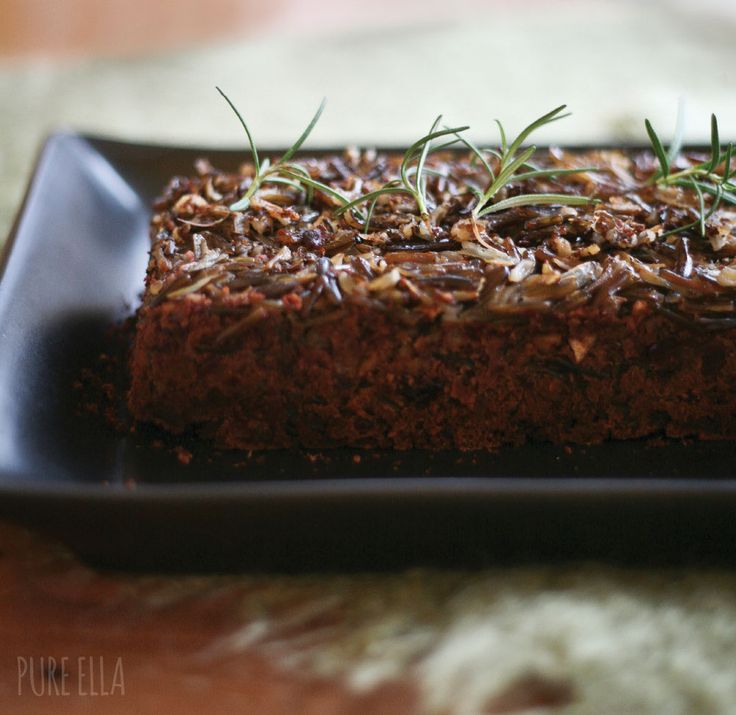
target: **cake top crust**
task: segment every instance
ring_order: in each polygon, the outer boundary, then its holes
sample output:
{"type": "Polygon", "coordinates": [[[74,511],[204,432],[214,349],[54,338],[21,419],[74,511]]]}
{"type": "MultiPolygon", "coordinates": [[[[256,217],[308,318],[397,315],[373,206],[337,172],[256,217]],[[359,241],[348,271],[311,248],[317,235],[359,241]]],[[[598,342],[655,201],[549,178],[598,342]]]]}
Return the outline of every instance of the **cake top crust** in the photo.
{"type": "MultiPolygon", "coordinates": [[[[721,201],[711,213],[713,198],[683,186],[662,186],[651,180],[658,166],[652,152],[611,150],[575,151],[551,148],[533,156],[535,169],[564,171],[593,168],[575,173],[512,177],[492,200],[509,207],[480,215],[474,210],[489,181],[487,170],[469,152],[443,151],[428,156],[422,180],[426,214],[411,194],[391,190],[377,196],[374,205],[345,210],[344,203],[391,184],[401,172],[401,156],[351,148],[340,154],[299,158],[306,176],[334,190],[334,194],[294,181],[264,182],[244,209],[237,206],[253,181],[254,167],[245,163],[238,173],[221,172],[204,159],[197,161],[193,177],[174,177],[154,205],[144,306],[167,301],[203,301],[227,311],[284,311],[304,319],[355,304],[394,312],[406,320],[494,321],[523,319],[534,314],[565,311],[587,305],[619,314],[647,308],[710,327],[736,327],[736,207],[721,201]],[[515,205],[507,199],[530,194],[563,194],[580,198],[581,205],[515,205]]],[[[673,167],[673,172],[706,160],[698,153],[684,152],[673,167]]]]}

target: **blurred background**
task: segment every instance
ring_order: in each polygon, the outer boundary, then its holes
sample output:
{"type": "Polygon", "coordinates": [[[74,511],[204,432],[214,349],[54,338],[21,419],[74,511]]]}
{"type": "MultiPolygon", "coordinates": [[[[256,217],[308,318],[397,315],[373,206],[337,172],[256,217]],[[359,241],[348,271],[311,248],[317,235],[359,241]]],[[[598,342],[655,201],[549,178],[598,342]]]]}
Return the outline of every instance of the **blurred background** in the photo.
{"type": "Polygon", "coordinates": [[[539,141],[578,143],[644,139],[643,117],[649,117],[664,137],[672,133],[679,96],[687,99],[687,138],[706,139],[710,111],[718,114],[724,138],[736,138],[736,94],[734,90],[736,3],[731,0],[429,0],[313,1],[281,0],[0,0],[0,241],[7,233],[41,140],[49,132],[63,127],[128,139],[217,146],[244,143],[241,128],[213,87],[220,84],[245,114],[260,146],[277,147],[295,139],[324,95],[329,105],[310,140],[312,146],[350,143],[395,145],[409,142],[425,131],[436,114],[442,111],[449,122],[469,123],[478,141],[495,140],[491,119],[497,115],[513,130],[556,105],[567,102],[575,115],[539,134],[539,141]]]}

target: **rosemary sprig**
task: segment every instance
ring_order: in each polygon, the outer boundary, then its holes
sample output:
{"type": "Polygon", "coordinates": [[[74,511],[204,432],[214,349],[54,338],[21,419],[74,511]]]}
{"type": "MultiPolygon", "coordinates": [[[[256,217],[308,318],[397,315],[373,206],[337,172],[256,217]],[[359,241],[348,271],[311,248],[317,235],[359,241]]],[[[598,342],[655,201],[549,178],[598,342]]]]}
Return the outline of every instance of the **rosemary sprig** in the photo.
{"type": "Polygon", "coordinates": [[[645,118],[645,126],[653,151],[659,162],[659,168],[650,179],[650,183],[665,186],[677,186],[692,189],[696,194],[698,201],[698,214],[695,220],[683,226],[664,232],[661,236],[670,235],[698,227],[701,236],[705,237],[707,221],[715,212],[722,202],[736,204],[736,185],[732,180],[733,174],[731,164],[735,145],[731,142],[724,150],[721,146],[717,119],[715,114],[711,114],[711,137],[709,158],[679,171],[672,172],[672,167],[680,151],[682,140],[681,110],[678,117],[678,129],[669,150],[665,151],[664,146],[649,120],[645,118]],[[704,193],[712,197],[710,206],[706,207],[704,193]],[[723,164],[722,173],[718,173],[718,167],[723,164]]]}
{"type": "Polygon", "coordinates": [[[247,136],[255,174],[249,188],[240,200],[232,204],[229,208],[234,211],[241,211],[247,209],[252,198],[264,183],[278,183],[287,184],[299,189],[305,186],[311,189],[316,188],[339,198],[342,203],[347,202],[347,198],[332,188],[312,179],[308,172],[301,166],[292,162],[291,159],[304,143],[316,125],[326,105],[326,99],[322,100],[317,110],[307,126],[300,136],[282,156],[272,163],[267,159],[261,162],[251,133],[243,117],[230,99],[221,88],[215,87],[228,104],[239,120],[247,136]]]}
{"type": "Polygon", "coordinates": [[[432,153],[457,143],[457,138],[439,145],[432,145],[435,140],[445,136],[452,135],[456,137],[469,128],[468,126],[438,129],[443,115],[439,115],[433,123],[428,133],[413,143],[404,153],[399,169],[399,177],[391,179],[379,188],[362,195],[338,208],[335,213],[339,215],[367,203],[369,207],[364,217],[364,232],[368,231],[370,219],[378,199],[386,194],[406,194],[414,198],[420,217],[430,229],[430,219],[426,186],[426,176],[436,173],[426,165],[427,158],[432,153]]]}
{"type": "Polygon", "coordinates": [[[561,105],[528,124],[509,144],[506,132],[500,120],[494,120],[498,126],[500,137],[500,151],[480,149],[468,139],[464,137],[458,137],[481,164],[489,176],[489,182],[484,191],[469,186],[478,199],[471,215],[475,219],[509,208],[521,206],[549,204],[562,205],[585,205],[595,202],[595,199],[583,196],[551,193],[523,194],[498,201],[493,201],[499,192],[511,182],[554,177],[569,174],[597,171],[596,167],[584,167],[573,169],[540,169],[529,162],[536,151],[536,146],[532,145],[519,153],[524,142],[533,132],[545,125],[569,116],[569,113],[562,113],[567,105],[561,105]],[[495,172],[484,152],[490,153],[497,160],[498,166],[495,172]]]}

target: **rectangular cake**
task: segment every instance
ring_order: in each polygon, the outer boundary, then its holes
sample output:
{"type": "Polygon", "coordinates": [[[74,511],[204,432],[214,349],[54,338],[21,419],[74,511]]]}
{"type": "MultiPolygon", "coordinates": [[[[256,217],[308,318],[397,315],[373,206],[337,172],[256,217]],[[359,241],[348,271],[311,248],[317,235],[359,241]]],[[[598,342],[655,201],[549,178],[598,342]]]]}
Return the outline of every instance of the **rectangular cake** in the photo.
{"type": "MultiPolygon", "coordinates": [[[[227,448],[290,448],[489,449],[532,441],[583,443],[647,437],[736,438],[736,235],[736,216],[729,206],[686,186],[651,181],[658,167],[651,151],[537,151],[532,176],[514,172],[493,201],[507,201],[495,211],[474,211],[493,165],[484,167],[472,152],[444,151],[431,154],[417,171],[423,206],[398,184],[402,157],[367,151],[300,159],[301,174],[284,170],[280,181],[264,182],[245,205],[242,198],[255,178],[253,165],[225,174],[202,159],[190,178],[174,177],[154,207],[150,258],[131,362],[130,409],[135,418],[178,432],[195,428],[227,448]],[[569,201],[511,199],[535,194],[578,197],[569,201]],[[353,210],[344,203],[367,193],[375,198],[353,210]]],[[[704,159],[687,153],[679,159],[681,170],[704,159]]]]}

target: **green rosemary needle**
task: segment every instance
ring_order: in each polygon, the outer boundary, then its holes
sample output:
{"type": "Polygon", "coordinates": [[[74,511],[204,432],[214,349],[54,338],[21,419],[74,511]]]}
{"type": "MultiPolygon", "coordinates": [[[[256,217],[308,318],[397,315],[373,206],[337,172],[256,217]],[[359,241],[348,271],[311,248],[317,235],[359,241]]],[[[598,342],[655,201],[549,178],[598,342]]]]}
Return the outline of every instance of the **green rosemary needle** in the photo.
{"type": "Polygon", "coordinates": [[[736,185],[731,180],[733,175],[731,164],[735,145],[731,142],[725,149],[721,148],[718,124],[715,114],[711,114],[711,127],[710,156],[705,160],[678,171],[672,171],[672,167],[679,155],[682,142],[682,110],[678,117],[678,128],[669,150],[665,151],[664,146],[649,120],[645,118],[645,127],[654,153],[659,163],[659,169],[651,176],[650,183],[665,186],[676,186],[692,189],[698,199],[698,215],[694,221],[666,232],[662,236],[670,235],[698,227],[700,235],[704,237],[708,220],[715,212],[722,202],[736,204],[736,185]],[[712,196],[710,206],[706,207],[704,193],[712,196]],[[723,165],[722,173],[718,173],[718,167],[723,165]]]}

